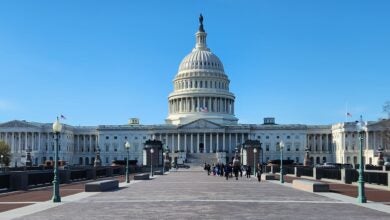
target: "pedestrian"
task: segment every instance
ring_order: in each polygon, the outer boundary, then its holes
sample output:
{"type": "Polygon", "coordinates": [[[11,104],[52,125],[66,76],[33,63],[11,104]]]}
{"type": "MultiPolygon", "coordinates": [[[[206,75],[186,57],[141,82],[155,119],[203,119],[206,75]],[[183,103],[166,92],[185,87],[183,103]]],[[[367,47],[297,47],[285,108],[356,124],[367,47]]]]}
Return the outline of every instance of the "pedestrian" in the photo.
{"type": "Polygon", "coordinates": [[[251,167],[248,165],[246,169],[246,177],[249,178],[250,178],[251,172],[251,167]]]}
{"type": "Polygon", "coordinates": [[[234,174],[236,178],[237,181],[238,179],[239,172],[240,166],[239,165],[235,165],[233,168],[234,174]]]}
{"type": "Polygon", "coordinates": [[[257,176],[259,183],[261,180],[262,168],[259,164],[257,170],[257,176]]]}
{"type": "Polygon", "coordinates": [[[221,171],[220,169],[221,175],[222,178],[224,176],[224,172],[225,166],[222,162],[221,167],[221,171]]]}
{"type": "Polygon", "coordinates": [[[243,167],[241,166],[239,170],[240,174],[241,179],[242,178],[243,172],[243,167]]]}
{"type": "Polygon", "coordinates": [[[207,164],[206,166],[207,174],[210,175],[210,167],[211,169],[210,164],[207,164]]]}
{"type": "Polygon", "coordinates": [[[224,167],[225,169],[224,171],[225,175],[227,181],[229,177],[229,167],[231,166],[227,165],[224,167]]]}

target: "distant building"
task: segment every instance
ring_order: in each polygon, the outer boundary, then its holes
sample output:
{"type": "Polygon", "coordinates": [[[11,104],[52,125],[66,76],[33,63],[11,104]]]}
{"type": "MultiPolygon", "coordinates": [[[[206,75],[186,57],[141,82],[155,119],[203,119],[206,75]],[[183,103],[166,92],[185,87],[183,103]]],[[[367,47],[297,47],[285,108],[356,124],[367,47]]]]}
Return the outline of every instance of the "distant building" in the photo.
{"type": "MultiPolygon", "coordinates": [[[[285,159],[293,160],[298,163],[303,163],[305,148],[309,149],[313,164],[319,164],[325,162],[350,163],[357,163],[358,149],[358,136],[355,123],[340,123],[333,125],[320,125],[316,126],[297,124],[289,124],[281,125],[276,123],[274,117],[264,118],[264,123],[254,124],[239,124],[235,114],[235,96],[230,90],[230,81],[219,58],[211,52],[206,43],[207,34],[201,22],[196,38],[195,48],[182,61],[173,82],[174,91],[168,96],[168,105],[169,113],[165,124],[157,125],[141,125],[138,118],[131,118],[126,125],[75,126],[65,125],[60,136],[59,149],[59,158],[73,164],[80,164],[84,165],[93,164],[96,150],[100,148],[100,155],[103,165],[110,165],[112,160],[123,160],[127,154],[123,144],[127,141],[131,143],[130,159],[137,159],[139,165],[143,164],[143,150],[145,141],[155,139],[163,142],[173,154],[187,157],[205,155],[209,158],[219,158],[223,155],[230,159],[238,147],[248,140],[260,141],[262,151],[255,160],[259,162],[264,162],[280,158],[280,140],[285,143],[284,153],[285,159]]],[[[51,123],[39,123],[16,120],[0,124],[0,139],[11,145],[12,155],[12,166],[24,165],[26,152],[31,151],[32,163],[36,165],[53,159],[55,145],[51,123]]],[[[365,163],[376,164],[378,149],[384,148],[385,160],[390,161],[390,150],[389,141],[390,119],[376,122],[369,122],[365,135],[364,144],[365,163]]]]}

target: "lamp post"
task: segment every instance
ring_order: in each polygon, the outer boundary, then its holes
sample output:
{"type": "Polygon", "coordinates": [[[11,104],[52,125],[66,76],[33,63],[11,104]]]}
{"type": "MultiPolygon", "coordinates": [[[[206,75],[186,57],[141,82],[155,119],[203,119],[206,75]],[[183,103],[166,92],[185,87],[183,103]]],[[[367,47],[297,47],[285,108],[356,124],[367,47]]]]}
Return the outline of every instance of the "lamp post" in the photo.
{"type": "Polygon", "coordinates": [[[125,147],[127,151],[126,166],[126,183],[129,183],[130,182],[129,177],[129,163],[128,165],[129,159],[129,154],[130,144],[127,140],[125,143],[125,147]]]}
{"type": "Polygon", "coordinates": [[[0,156],[1,160],[0,163],[0,167],[3,168],[3,159],[4,155],[1,154],[0,156]]]}
{"type": "Polygon", "coordinates": [[[283,153],[284,143],[282,140],[279,145],[280,147],[280,183],[284,183],[283,170],[283,153]]]}
{"type": "Polygon", "coordinates": [[[57,120],[54,122],[52,127],[55,134],[56,145],[55,148],[54,168],[54,172],[53,189],[53,194],[52,201],[55,203],[61,202],[61,199],[59,189],[59,184],[58,165],[58,143],[59,135],[62,129],[62,125],[57,116],[57,120]]]}
{"type": "Polygon", "coordinates": [[[362,116],[360,116],[360,121],[357,121],[356,126],[357,126],[357,130],[359,134],[359,138],[360,142],[359,147],[359,168],[358,187],[358,199],[357,197],[358,203],[366,203],[365,190],[364,186],[364,182],[363,155],[363,139],[364,141],[363,133],[366,126],[363,120],[362,116]]]}
{"type": "Polygon", "coordinates": [[[162,166],[163,170],[162,175],[164,175],[165,171],[165,161],[166,153],[164,150],[163,155],[163,168],[162,166]]]}
{"type": "Polygon", "coordinates": [[[154,149],[152,148],[150,149],[151,159],[151,175],[153,178],[153,157],[154,149]]]}
{"type": "Polygon", "coordinates": [[[256,162],[255,158],[256,159],[257,148],[254,148],[253,151],[253,156],[254,154],[253,159],[253,165],[254,163],[253,170],[253,175],[256,176],[256,165],[255,167],[256,163],[254,162],[256,162]]]}

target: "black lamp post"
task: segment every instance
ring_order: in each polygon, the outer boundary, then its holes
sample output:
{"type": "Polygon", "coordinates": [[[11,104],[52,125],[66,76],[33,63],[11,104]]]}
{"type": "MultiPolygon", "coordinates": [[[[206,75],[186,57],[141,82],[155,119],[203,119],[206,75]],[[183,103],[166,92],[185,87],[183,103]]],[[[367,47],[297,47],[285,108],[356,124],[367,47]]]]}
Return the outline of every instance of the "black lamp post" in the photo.
{"type": "Polygon", "coordinates": [[[153,178],[153,157],[154,149],[152,148],[150,149],[151,161],[151,175],[153,178]]]}
{"type": "Polygon", "coordinates": [[[364,141],[363,133],[366,127],[365,123],[363,121],[362,116],[360,116],[360,121],[357,122],[356,127],[357,125],[357,130],[359,134],[359,143],[360,141],[359,150],[359,168],[358,187],[358,203],[366,203],[365,191],[364,180],[364,171],[363,166],[364,168],[363,159],[363,139],[364,141]]]}
{"type": "Polygon", "coordinates": [[[280,183],[284,183],[283,168],[283,156],[284,142],[282,141],[281,140],[279,145],[280,147],[280,183]]]}
{"type": "Polygon", "coordinates": [[[55,137],[56,143],[55,150],[54,167],[54,171],[53,190],[53,194],[52,201],[55,203],[61,202],[61,200],[59,188],[59,184],[58,165],[58,149],[59,135],[62,129],[62,125],[59,121],[58,116],[57,119],[53,124],[53,132],[55,133],[55,137]]]}
{"type": "Polygon", "coordinates": [[[129,183],[130,182],[129,177],[129,155],[130,143],[127,141],[126,140],[125,147],[127,151],[126,166],[126,183],[129,183]]]}

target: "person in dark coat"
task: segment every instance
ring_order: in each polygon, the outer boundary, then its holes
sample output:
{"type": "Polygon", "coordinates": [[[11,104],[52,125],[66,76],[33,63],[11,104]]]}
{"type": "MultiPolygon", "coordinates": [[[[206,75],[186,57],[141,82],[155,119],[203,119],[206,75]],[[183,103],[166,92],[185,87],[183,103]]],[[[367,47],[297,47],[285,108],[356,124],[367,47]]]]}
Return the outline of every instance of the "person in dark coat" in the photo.
{"type": "Polygon", "coordinates": [[[240,173],[240,177],[242,178],[243,171],[243,167],[240,167],[239,171],[240,173]]]}
{"type": "Polygon", "coordinates": [[[210,171],[211,167],[209,163],[208,165],[207,163],[206,168],[208,175],[210,175],[210,171]]]}
{"type": "Polygon", "coordinates": [[[249,178],[250,178],[251,172],[251,167],[248,165],[246,169],[246,177],[249,178]]]}
{"type": "Polygon", "coordinates": [[[259,183],[261,181],[262,167],[259,163],[257,166],[257,176],[259,183]]]}
{"type": "Polygon", "coordinates": [[[227,180],[228,180],[230,171],[229,172],[230,167],[231,166],[227,165],[223,168],[225,169],[224,172],[226,179],[227,180]]]}

